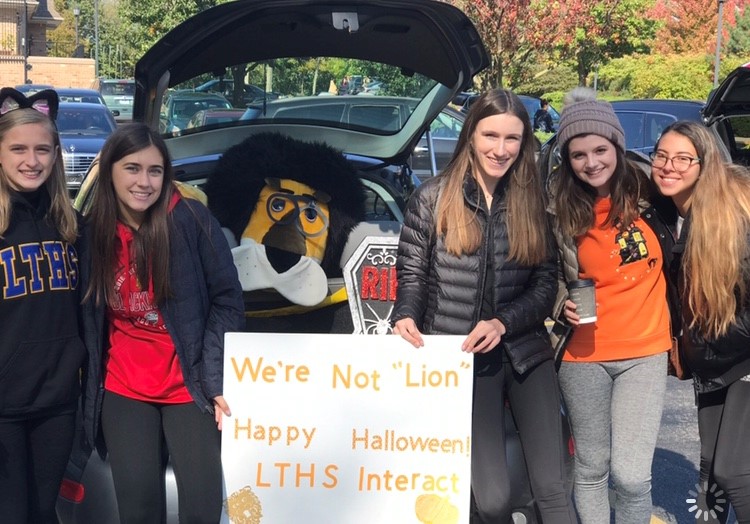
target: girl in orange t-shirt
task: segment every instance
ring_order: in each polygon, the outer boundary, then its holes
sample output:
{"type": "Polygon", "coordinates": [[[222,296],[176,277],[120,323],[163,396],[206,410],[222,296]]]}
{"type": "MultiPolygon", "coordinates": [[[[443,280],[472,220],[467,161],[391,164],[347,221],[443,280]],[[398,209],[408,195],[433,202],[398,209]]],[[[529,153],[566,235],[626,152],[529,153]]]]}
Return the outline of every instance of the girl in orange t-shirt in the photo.
{"type": "Polygon", "coordinates": [[[558,374],[576,444],[574,498],[582,524],[599,524],[610,521],[608,482],[612,478],[616,495],[614,508],[617,522],[648,524],[651,516],[651,467],[660,423],[667,376],[667,351],[671,344],[671,321],[667,298],[669,287],[666,277],[673,239],[661,212],[648,203],[649,180],[635,164],[625,158],[625,134],[609,102],[596,101],[593,91],[578,88],[568,95],[557,138],[563,160],[551,183],[551,211],[556,216],[555,227],[566,282],[587,278],[595,281],[596,321],[580,325],[574,302],[559,300],[561,313],[574,330],[564,350],[558,374]]]}

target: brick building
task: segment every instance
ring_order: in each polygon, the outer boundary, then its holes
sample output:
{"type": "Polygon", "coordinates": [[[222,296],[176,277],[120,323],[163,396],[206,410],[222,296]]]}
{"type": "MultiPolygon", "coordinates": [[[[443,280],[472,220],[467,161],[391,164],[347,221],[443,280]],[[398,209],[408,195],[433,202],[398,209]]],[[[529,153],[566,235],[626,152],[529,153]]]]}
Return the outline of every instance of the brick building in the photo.
{"type": "Polygon", "coordinates": [[[48,42],[47,33],[59,26],[63,19],[55,10],[52,0],[0,0],[0,86],[12,86],[25,83],[47,84],[59,87],[90,87],[95,79],[95,60],[88,58],[58,57],[48,57],[48,42]]]}

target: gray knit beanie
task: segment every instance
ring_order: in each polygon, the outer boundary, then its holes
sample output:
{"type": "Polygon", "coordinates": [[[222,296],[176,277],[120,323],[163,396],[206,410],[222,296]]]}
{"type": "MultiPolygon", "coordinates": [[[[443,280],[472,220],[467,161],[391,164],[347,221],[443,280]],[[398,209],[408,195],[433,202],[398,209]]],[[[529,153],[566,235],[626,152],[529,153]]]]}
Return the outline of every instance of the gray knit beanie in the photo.
{"type": "Polygon", "coordinates": [[[621,151],[625,152],[625,133],[609,102],[596,100],[596,95],[594,91],[586,88],[577,88],[566,95],[558,129],[557,140],[561,147],[565,146],[572,138],[581,135],[595,134],[604,137],[619,147],[621,151]]]}

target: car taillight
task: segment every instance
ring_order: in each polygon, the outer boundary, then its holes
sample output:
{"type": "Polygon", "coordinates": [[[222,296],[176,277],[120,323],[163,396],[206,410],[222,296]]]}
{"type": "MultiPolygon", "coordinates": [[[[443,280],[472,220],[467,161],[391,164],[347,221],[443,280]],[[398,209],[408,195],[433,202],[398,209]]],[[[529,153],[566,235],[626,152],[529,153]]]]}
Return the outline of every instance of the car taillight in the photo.
{"type": "Polygon", "coordinates": [[[74,503],[78,504],[82,502],[85,496],[85,489],[83,485],[77,482],[64,478],[61,484],[59,492],[59,496],[74,503]]]}

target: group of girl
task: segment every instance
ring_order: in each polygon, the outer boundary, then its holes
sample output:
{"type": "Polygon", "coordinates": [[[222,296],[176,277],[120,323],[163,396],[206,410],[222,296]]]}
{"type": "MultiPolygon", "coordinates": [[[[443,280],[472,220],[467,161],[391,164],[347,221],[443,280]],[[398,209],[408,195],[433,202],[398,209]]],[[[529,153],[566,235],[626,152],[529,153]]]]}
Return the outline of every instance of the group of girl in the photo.
{"type": "Polygon", "coordinates": [[[164,140],[143,123],[120,127],[103,146],[93,208],[86,222],[74,212],[67,189],[60,142],[55,123],[59,97],[50,89],[28,97],[10,87],[0,90],[0,367],[0,514],[3,524],[56,524],[55,503],[73,443],[78,399],[82,393],[84,426],[90,443],[108,450],[121,523],[161,522],[166,513],[163,480],[164,456],[169,455],[176,475],[181,522],[217,523],[220,519],[222,492],[220,437],[222,417],[231,413],[222,395],[223,341],[225,332],[241,330],[245,321],[242,294],[228,244],[219,225],[202,204],[182,198],[173,183],[173,172],[164,140]]]}
{"type": "Polygon", "coordinates": [[[651,521],[651,469],[666,391],[669,350],[676,341],[695,382],[701,447],[700,484],[715,483],[727,496],[740,523],[750,522],[750,172],[725,160],[718,141],[698,122],[677,122],[663,130],[650,161],[628,158],[624,131],[609,103],[597,100],[593,92],[580,87],[567,95],[557,135],[561,164],[543,177],[535,165],[530,119],[518,97],[502,88],[483,93],[467,116],[453,158],[441,175],[421,185],[409,201],[398,249],[397,271],[399,291],[392,317],[395,332],[418,348],[424,345],[422,334],[466,334],[461,350],[474,354],[475,370],[472,437],[472,523],[511,523],[510,486],[506,470],[503,428],[504,402],[509,399],[525,455],[532,489],[543,523],[608,524],[613,513],[617,524],[645,524],[651,521]],[[579,324],[575,303],[567,298],[566,284],[583,278],[595,281],[596,322],[579,324]],[[575,443],[573,498],[565,488],[563,435],[558,410],[563,397],[575,443]],[[545,335],[545,318],[567,327],[554,349],[545,335]]]}
{"type": "MultiPolygon", "coordinates": [[[[504,405],[508,398],[520,435],[535,500],[544,524],[608,523],[613,509],[618,523],[645,524],[651,516],[651,467],[666,389],[668,350],[676,338],[695,382],[701,447],[701,481],[715,482],[726,493],[740,523],[750,522],[750,173],[724,160],[720,145],[700,123],[678,122],[664,130],[646,169],[626,157],[624,132],[610,105],[579,89],[566,100],[557,136],[562,163],[545,181],[536,165],[533,131],[523,103],[508,90],[484,92],[468,114],[453,157],[443,174],[421,185],[409,201],[399,245],[397,268],[399,292],[392,317],[395,332],[417,347],[425,345],[421,334],[466,334],[461,350],[475,355],[472,436],[472,523],[511,523],[510,486],[505,456],[504,405]],[[566,298],[566,283],[583,278],[595,281],[597,321],[579,325],[575,304],[566,298]],[[573,499],[566,482],[561,400],[567,407],[576,448],[573,499]],[[551,317],[573,328],[555,359],[545,321],[551,317]],[[609,483],[614,487],[614,508],[610,508],[609,483]]],[[[0,516],[9,524],[56,522],[55,502],[74,437],[76,402],[83,388],[83,417],[88,440],[109,452],[121,523],[143,522],[165,513],[162,473],[165,450],[170,455],[177,479],[181,519],[192,522],[217,522],[221,509],[220,429],[223,416],[231,413],[222,393],[223,334],[243,328],[242,295],[229,248],[219,226],[204,206],[179,196],[164,140],[142,123],[120,127],[103,147],[91,218],[84,221],[70,206],[56,127],[57,95],[51,89],[29,97],[5,87],[0,93],[0,491],[0,516]]]]}

